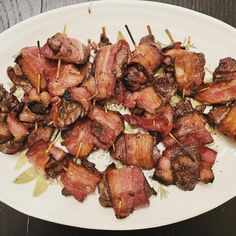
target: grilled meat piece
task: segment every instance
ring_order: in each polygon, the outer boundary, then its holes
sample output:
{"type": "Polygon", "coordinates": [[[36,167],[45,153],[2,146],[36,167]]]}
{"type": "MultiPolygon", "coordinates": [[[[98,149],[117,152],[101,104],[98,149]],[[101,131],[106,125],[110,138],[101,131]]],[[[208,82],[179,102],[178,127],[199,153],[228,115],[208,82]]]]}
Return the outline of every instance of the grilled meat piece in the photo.
{"type": "Polygon", "coordinates": [[[49,127],[39,127],[38,129],[31,131],[29,135],[28,134],[27,145],[29,148],[32,147],[35,143],[39,142],[43,142],[48,143],[50,141],[53,131],[53,129],[49,127]]]}
{"type": "Polygon", "coordinates": [[[30,163],[32,163],[35,167],[40,173],[45,174],[45,169],[50,157],[47,151],[49,144],[42,141],[43,142],[38,142],[33,145],[33,146],[29,148],[25,155],[30,163]]]}
{"type": "Polygon", "coordinates": [[[40,87],[42,90],[46,89],[48,79],[55,74],[57,69],[56,64],[53,63],[44,58],[40,53],[38,47],[28,47],[22,49],[19,56],[15,60],[18,65],[20,65],[21,68],[27,78],[33,87],[37,88],[38,84],[38,75],[40,75],[40,87]]]}
{"type": "Polygon", "coordinates": [[[92,122],[89,120],[80,120],[70,132],[68,136],[66,137],[62,143],[62,145],[66,147],[69,152],[74,156],[76,156],[79,148],[80,148],[80,152],[79,153],[78,158],[82,159],[85,158],[94,150],[96,141],[95,142],[96,137],[93,135],[92,130],[92,122]]]}
{"type": "Polygon", "coordinates": [[[85,112],[89,112],[88,111],[91,105],[91,103],[90,99],[91,95],[86,88],[82,87],[76,87],[72,88],[68,88],[67,90],[65,90],[64,98],[68,101],[73,101],[77,102],[81,104],[85,112]]]}
{"type": "Polygon", "coordinates": [[[215,70],[213,74],[213,80],[214,82],[227,81],[235,80],[236,78],[236,60],[232,58],[228,57],[227,58],[221,59],[219,63],[219,65],[215,70]]]}
{"type": "Polygon", "coordinates": [[[118,138],[115,144],[115,149],[111,152],[112,157],[116,159],[121,161],[123,163],[129,165],[134,165],[138,167],[140,167],[144,169],[152,169],[156,163],[158,158],[159,158],[159,153],[157,147],[154,147],[156,143],[154,138],[150,135],[148,134],[144,134],[138,133],[136,134],[124,134],[118,138]]]}
{"type": "Polygon", "coordinates": [[[166,55],[170,56],[174,59],[175,69],[175,74],[176,80],[178,84],[178,89],[186,95],[188,96],[198,89],[198,88],[203,82],[205,74],[204,67],[205,63],[205,59],[204,54],[200,53],[196,53],[188,51],[181,49],[172,49],[168,51],[167,50],[166,55]]]}
{"type": "Polygon", "coordinates": [[[144,72],[142,71],[143,69],[142,67],[137,65],[132,65],[132,64],[126,68],[124,75],[124,80],[123,80],[125,85],[127,89],[131,91],[135,91],[141,88],[142,85],[146,83],[148,79],[144,72]]]}
{"type": "Polygon", "coordinates": [[[12,94],[14,93],[10,93],[2,86],[4,85],[0,84],[0,120],[4,121],[6,117],[7,114],[11,112],[12,113],[18,114],[22,111],[24,104],[19,102],[17,98],[12,94]]]}
{"type": "Polygon", "coordinates": [[[21,68],[17,63],[14,67],[9,66],[7,69],[7,74],[10,79],[13,83],[15,85],[19,86],[23,86],[27,85],[29,81],[28,81],[21,68]]]}
{"type": "Polygon", "coordinates": [[[158,112],[158,114],[151,116],[146,117],[131,115],[123,115],[124,119],[129,123],[134,126],[138,126],[149,131],[157,131],[161,133],[164,136],[168,135],[171,130],[173,126],[173,112],[171,106],[167,104],[163,109],[158,112]]]}
{"type": "Polygon", "coordinates": [[[8,141],[12,138],[12,135],[8,126],[6,123],[0,123],[0,144],[4,143],[8,141]]]}
{"type": "Polygon", "coordinates": [[[22,124],[16,117],[11,114],[8,114],[7,119],[7,124],[12,135],[14,136],[15,140],[19,141],[25,138],[25,137],[28,133],[28,131],[27,127],[22,124]]]}
{"type": "Polygon", "coordinates": [[[145,71],[145,73],[150,79],[153,75],[154,71],[158,68],[161,63],[163,59],[163,57],[162,53],[160,49],[155,42],[155,40],[153,36],[152,37],[148,36],[145,36],[145,37],[141,39],[139,44],[132,53],[131,56],[130,64],[137,64],[141,66],[142,66],[145,71]]]}
{"type": "Polygon", "coordinates": [[[227,114],[224,119],[220,122],[217,128],[218,128],[218,130],[227,136],[233,139],[236,139],[236,104],[233,104],[230,108],[229,112],[227,114]]]}
{"type": "Polygon", "coordinates": [[[128,108],[133,108],[136,106],[143,109],[147,112],[151,114],[156,114],[159,109],[160,111],[160,108],[162,104],[162,99],[154,90],[152,86],[149,86],[145,88],[133,93],[125,93],[123,105],[128,108]]]}
{"type": "Polygon", "coordinates": [[[236,100],[236,62],[234,59],[230,58],[225,58],[220,60],[219,65],[216,69],[213,74],[213,82],[206,84],[198,91],[197,92],[195,96],[196,99],[203,102],[207,104],[222,104],[226,103],[230,101],[236,100]]]}
{"type": "Polygon", "coordinates": [[[133,212],[133,210],[141,207],[145,207],[149,205],[149,199],[152,195],[157,193],[149,185],[142,172],[139,168],[135,167],[124,167],[120,169],[116,169],[108,167],[105,172],[102,180],[99,185],[99,189],[100,195],[99,200],[101,204],[106,207],[111,206],[113,207],[115,214],[118,219],[126,218],[129,214],[133,212]]]}
{"type": "Polygon", "coordinates": [[[61,129],[65,128],[70,125],[74,123],[78,118],[82,118],[86,114],[81,104],[77,102],[71,101],[67,101],[64,99],[59,99],[58,97],[58,100],[52,103],[51,116],[55,127],[61,129]]]}
{"type": "Polygon", "coordinates": [[[81,202],[83,202],[86,197],[94,192],[97,185],[101,178],[101,176],[96,173],[94,173],[82,166],[80,166],[70,161],[67,172],[61,174],[61,180],[67,193],[68,192],[75,197],[74,198],[81,202]]]}
{"type": "Polygon", "coordinates": [[[115,83],[116,83],[116,79],[121,77],[122,75],[121,71],[123,71],[123,68],[126,64],[128,60],[129,50],[128,43],[124,44],[123,41],[120,41],[116,44],[110,45],[106,45],[99,49],[94,60],[94,75],[96,83],[96,87],[97,91],[96,100],[102,100],[110,98],[114,91],[115,83]]]}
{"type": "Polygon", "coordinates": [[[47,58],[55,60],[61,59],[63,62],[79,64],[85,64],[88,60],[90,52],[90,48],[82,43],[76,39],[72,38],[69,38],[65,35],[61,33],[56,33],[55,35],[48,39],[46,44],[45,44],[41,50],[42,55],[43,55],[47,58]]]}
{"type": "Polygon", "coordinates": [[[6,154],[12,155],[17,153],[19,151],[23,150],[25,147],[25,140],[22,140],[18,141],[14,139],[11,139],[6,142],[1,144],[0,145],[0,151],[6,154]]]}
{"type": "Polygon", "coordinates": [[[111,146],[115,141],[117,137],[123,130],[124,129],[123,124],[122,118],[120,117],[118,113],[112,111],[108,111],[107,114],[100,106],[96,106],[92,108],[88,114],[88,116],[92,121],[93,119],[92,129],[92,133],[97,137],[99,141],[109,146],[111,146]]]}
{"type": "Polygon", "coordinates": [[[56,73],[55,74],[55,75],[51,77],[48,86],[48,90],[51,96],[63,96],[64,93],[67,88],[75,87],[79,85],[83,80],[85,76],[86,75],[82,74],[80,70],[73,64],[62,64],[60,69],[60,73],[58,79],[56,73]]]}

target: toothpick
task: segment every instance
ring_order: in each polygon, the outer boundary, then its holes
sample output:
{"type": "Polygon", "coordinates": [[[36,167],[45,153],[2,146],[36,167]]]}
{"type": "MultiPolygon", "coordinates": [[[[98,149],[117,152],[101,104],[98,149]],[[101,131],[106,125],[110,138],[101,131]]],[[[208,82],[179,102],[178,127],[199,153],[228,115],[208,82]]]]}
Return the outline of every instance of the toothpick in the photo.
{"type": "Polygon", "coordinates": [[[80,143],[75,157],[76,161],[79,157],[82,147],[83,143],[81,141],[80,143]]]}
{"type": "Polygon", "coordinates": [[[38,122],[36,122],[35,125],[35,130],[39,129],[38,128],[38,122]]]}
{"type": "Polygon", "coordinates": [[[67,172],[69,170],[64,166],[60,167],[67,172]]]}
{"type": "Polygon", "coordinates": [[[40,94],[41,84],[41,78],[40,74],[38,74],[37,81],[37,93],[40,94]]]}
{"type": "Polygon", "coordinates": [[[212,75],[213,75],[213,73],[208,67],[204,67],[205,70],[212,75]]]}
{"type": "Polygon", "coordinates": [[[150,25],[147,25],[147,28],[149,35],[153,35],[152,32],[150,25]]]}
{"type": "Polygon", "coordinates": [[[92,100],[92,99],[98,95],[97,91],[95,94],[88,98],[88,101],[92,100]]]}
{"type": "Polygon", "coordinates": [[[104,36],[105,38],[106,36],[106,30],[104,26],[102,28],[102,33],[104,36]]]}
{"type": "Polygon", "coordinates": [[[175,42],[169,30],[167,29],[165,29],[165,32],[169,38],[172,44],[173,43],[175,42]]]}
{"type": "Polygon", "coordinates": [[[178,141],[172,133],[169,133],[169,136],[180,146],[183,150],[190,158],[194,163],[196,160],[189,151],[187,151],[183,145],[178,141]]]}
{"type": "Polygon", "coordinates": [[[112,144],[113,150],[114,152],[116,150],[115,147],[114,143],[112,144]]]}
{"type": "MultiPolygon", "coordinates": [[[[60,74],[61,60],[60,58],[58,61],[57,67],[56,78],[57,79],[58,79],[60,74]]],[[[66,37],[67,35],[67,28],[66,23],[64,26],[63,33],[66,37]]]]}
{"type": "Polygon", "coordinates": [[[127,25],[125,25],[125,27],[127,31],[134,46],[136,49],[137,46],[135,42],[129,29],[127,25]]]}
{"type": "Polygon", "coordinates": [[[54,137],[52,142],[50,142],[50,144],[47,150],[46,151],[47,154],[55,143],[56,139],[60,132],[60,131],[59,129],[54,137]]]}

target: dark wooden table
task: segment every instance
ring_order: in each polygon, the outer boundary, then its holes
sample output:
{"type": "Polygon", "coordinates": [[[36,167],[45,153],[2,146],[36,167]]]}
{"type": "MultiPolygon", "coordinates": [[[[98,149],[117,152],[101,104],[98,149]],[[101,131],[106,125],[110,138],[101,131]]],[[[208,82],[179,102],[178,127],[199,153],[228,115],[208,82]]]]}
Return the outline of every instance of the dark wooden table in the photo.
{"type": "MultiPolygon", "coordinates": [[[[236,236],[236,225],[235,221],[236,217],[236,197],[221,206],[209,212],[194,218],[178,223],[167,226],[145,230],[120,232],[116,231],[99,231],[76,228],[61,225],[44,221],[22,214],[0,202],[0,236],[50,236],[54,235],[58,236],[65,235],[73,235],[73,236],[86,234],[103,235],[128,235],[135,234],[136,236],[145,234],[152,235],[180,236],[189,235],[194,236],[205,235],[216,236],[220,235],[225,236],[236,236]]],[[[0,0],[0,32],[21,21],[30,17],[52,9],[76,3],[85,2],[82,0],[0,0]]],[[[181,6],[201,12],[219,19],[235,27],[236,27],[236,0],[160,0],[163,2],[181,6]]],[[[1,187],[1,191],[5,191],[1,187]]],[[[225,44],[222,41],[222,46],[225,44]]]]}

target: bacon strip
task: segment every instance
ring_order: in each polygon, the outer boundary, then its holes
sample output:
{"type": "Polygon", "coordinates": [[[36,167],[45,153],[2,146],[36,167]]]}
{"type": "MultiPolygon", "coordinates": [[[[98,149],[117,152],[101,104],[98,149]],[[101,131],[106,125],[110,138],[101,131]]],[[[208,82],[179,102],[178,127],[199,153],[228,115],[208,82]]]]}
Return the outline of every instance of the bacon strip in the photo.
{"type": "Polygon", "coordinates": [[[66,37],[64,34],[60,33],[56,33],[55,35],[48,39],[46,44],[45,44],[41,50],[41,53],[47,58],[55,60],[61,59],[63,62],[79,64],[84,64],[87,62],[90,52],[90,50],[88,46],[86,46],[76,39],[66,37]]]}
{"type": "Polygon", "coordinates": [[[97,174],[93,173],[82,166],[80,166],[70,161],[68,169],[65,173],[61,174],[61,180],[67,193],[68,192],[75,197],[74,198],[81,202],[83,202],[86,197],[94,192],[97,185],[101,178],[101,176],[97,174]]]}
{"type": "Polygon", "coordinates": [[[38,84],[38,75],[40,75],[40,85],[41,89],[45,89],[47,86],[47,79],[56,73],[56,66],[55,64],[50,62],[42,56],[40,56],[40,53],[38,47],[28,47],[22,49],[19,56],[16,59],[16,63],[20,65],[24,73],[30,82],[33,87],[37,88],[38,84]]]}
{"type": "Polygon", "coordinates": [[[152,86],[149,86],[137,92],[131,93],[126,93],[125,95],[124,102],[124,106],[126,106],[128,108],[134,108],[137,104],[140,108],[144,108],[143,109],[151,114],[156,114],[156,113],[162,104],[162,99],[154,90],[152,86]]]}
{"type": "Polygon", "coordinates": [[[173,112],[170,106],[168,105],[159,113],[161,113],[154,116],[148,117],[144,117],[132,115],[123,115],[124,119],[129,123],[134,126],[138,126],[144,129],[151,131],[156,131],[160,132],[163,136],[166,136],[171,130],[173,126],[173,112]]]}
{"type": "Polygon", "coordinates": [[[112,206],[115,212],[116,217],[120,219],[126,217],[136,209],[141,207],[145,207],[149,205],[149,199],[152,194],[156,194],[154,190],[150,187],[142,172],[139,168],[135,167],[124,167],[120,169],[115,169],[109,168],[105,171],[103,181],[103,188],[100,188],[100,195],[99,199],[100,203],[104,205],[104,198],[108,201],[110,200],[112,206]]]}
{"type": "Polygon", "coordinates": [[[178,85],[179,90],[184,92],[184,94],[188,96],[189,95],[196,91],[197,89],[203,82],[205,74],[204,67],[205,63],[205,59],[204,54],[200,53],[196,53],[188,51],[181,49],[172,49],[168,51],[167,51],[165,55],[171,56],[174,60],[175,68],[175,74],[178,85]]]}
{"type": "Polygon", "coordinates": [[[139,133],[135,134],[124,134],[118,138],[118,139],[115,144],[115,150],[111,153],[112,157],[119,160],[125,164],[129,165],[133,165],[146,169],[152,169],[154,166],[159,156],[154,147],[155,143],[155,139],[150,135],[148,134],[144,134],[139,133]]]}
{"type": "Polygon", "coordinates": [[[28,132],[28,129],[13,116],[14,115],[8,114],[7,119],[7,123],[9,127],[10,131],[15,138],[16,140],[20,140],[24,137],[25,137],[28,132]]]}
{"type": "Polygon", "coordinates": [[[81,120],[83,121],[79,121],[77,125],[71,130],[69,136],[65,138],[63,142],[62,141],[62,145],[66,147],[69,152],[74,156],[76,156],[80,145],[81,145],[81,148],[78,157],[82,159],[87,157],[95,147],[94,142],[95,137],[92,133],[92,122],[89,120],[85,120],[87,121],[81,120]]]}
{"type": "Polygon", "coordinates": [[[88,117],[93,120],[93,125],[92,130],[93,134],[97,137],[99,141],[110,146],[115,142],[117,136],[122,132],[124,128],[123,126],[123,122],[120,116],[116,113],[111,111],[105,112],[101,107],[97,106],[96,106],[88,113],[88,117]]]}

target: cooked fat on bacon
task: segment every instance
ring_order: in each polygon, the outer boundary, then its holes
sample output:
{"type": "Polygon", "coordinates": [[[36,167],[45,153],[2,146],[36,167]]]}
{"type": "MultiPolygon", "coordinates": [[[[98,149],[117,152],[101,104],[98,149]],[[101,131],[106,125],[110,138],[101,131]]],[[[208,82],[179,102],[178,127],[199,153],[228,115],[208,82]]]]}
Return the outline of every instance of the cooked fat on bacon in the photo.
{"type": "Polygon", "coordinates": [[[136,106],[143,109],[147,112],[151,114],[156,114],[157,112],[160,108],[162,104],[162,100],[161,96],[157,94],[154,90],[152,86],[149,86],[145,88],[133,93],[126,92],[124,96],[124,100],[123,105],[128,108],[133,108],[136,106]]]}
{"type": "Polygon", "coordinates": [[[146,75],[150,78],[153,76],[153,72],[158,68],[161,63],[163,59],[163,56],[161,51],[157,44],[155,42],[155,38],[151,35],[147,35],[149,36],[144,36],[140,41],[139,45],[135,48],[134,52],[132,52],[130,64],[137,64],[141,66],[144,70],[146,75]]]}
{"type": "Polygon", "coordinates": [[[42,47],[41,51],[42,55],[43,55],[47,58],[55,60],[61,59],[63,62],[79,64],[85,64],[89,58],[90,50],[89,46],[87,46],[83,44],[78,40],[73,38],[69,38],[65,35],[61,33],[56,33],[55,35],[48,39],[46,44],[42,47]]]}
{"type": "Polygon", "coordinates": [[[97,106],[95,106],[89,111],[88,116],[92,121],[93,119],[92,128],[92,132],[97,138],[100,142],[106,145],[109,147],[114,143],[117,137],[123,130],[123,128],[124,130],[122,117],[117,113],[112,111],[105,112],[101,107],[97,106]]]}
{"type": "Polygon", "coordinates": [[[215,161],[217,153],[213,150],[204,146],[214,141],[210,133],[205,128],[206,120],[192,108],[191,103],[186,100],[182,100],[175,107],[175,121],[171,136],[167,136],[163,141],[166,148],[161,157],[157,165],[154,175],[154,179],[156,179],[162,183],[167,185],[174,184],[184,190],[192,190],[199,181],[206,183],[213,182],[214,178],[212,167],[215,161]],[[177,138],[178,142],[175,142],[177,138]]]}
{"type": "Polygon", "coordinates": [[[93,150],[95,147],[95,141],[96,137],[93,135],[92,130],[92,124],[91,120],[80,120],[75,126],[72,130],[70,130],[69,134],[64,140],[62,143],[72,155],[82,159],[87,157],[93,150]],[[78,152],[79,149],[79,154],[78,152]]]}
{"type": "Polygon", "coordinates": [[[68,168],[66,172],[61,174],[61,180],[64,186],[62,193],[67,196],[68,195],[73,195],[74,198],[81,202],[83,202],[86,197],[91,194],[94,193],[96,187],[101,178],[101,175],[97,173],[91,171],[82,166],[75,164],[77,163],[70,162],[68,168]]]}
{"type": "Polygon", "coordinates": [[[56,64],[47,60],[47,59],[40,55],[40,53],[39,48],[35,46],[36,47],[27,47],[22,49],[19,55],[16,59],[16,63],[20,66],[25,75],[33,87],[37,88],[38,84],[38,77],[40,74],[40,85],[41,89],[46,89],[47,85],[47,82],[50,77],[56,74],[56,68],[57,70],[56,64]]]}
{"type": "Polygon", "coordinates": [[[86,113],[83,107],[79,102],[71,101],[67,101],[67,100],[63,98],[55,97],[56,98],[54,102],[53,100],[51,112],[51,118],[55,127],[61,129],[65,128],[70,125],[74,123],[78,118],[80,118],[84,117],[86,113]]]}
{"type": "Polygon", "coordinates": [[[100,48],[96,55],[95,59],[94,60],[94,75],[96,83],[96,90],[97,88],[96,95],[96,99],[98,100],[102,100],[110,98],[113,93],[116,81],[116,79],[121,77],[122,75],[121,71],[122,71],[124,67],[128,60],[129,52],[129,48],[128,44],[123,43],[124,39],[120,41],[116,44],[106,45],[100,48]]]}
{"type": "Polygon", "coordinates": [[[48,90],[51,96],[63,96],[64,92],[67,88],[75,87],[77,86],[83,81],[84,77],[84,76],[77,67],[73,64],[66,64],[62,63],[60,70],[59,77],[57,78],[56,70],[55,72],[56,73],[49,77],[48,90]]]}
{"type": "Polygon", "coordinates": [[[101,205],[105,207],[111,207],[114,209],[116,217],[120,219],[125,218],[136,209],[142,207],[147,207],[149,204],[149,199],[152,195],[157,193],[149,185],[142,172],[138,167],[123,167],[119,169],[115,169],[111,167],[108,167],[103,175],[103,178],[99,184],[99,189],[100,195],[99,200],[101,205]]]}
{"type": "Polygon", "coordinates": [[[174,59],[176,80],[178,84],[178,89],[186,95],[188,96],[192,94],[203,82],[205,74],[204,67],[205,63],[205,59],[204,54],[200,53],[196,53],[181,49],[170,49],[172,50],[168,50],[165,54],[172,57],[174,59]]]}
{"type": "Polygon", "coordinates": [[[134,165],[138,167],[140,167],[144,169],[152,169],[155,165],[160,155],[156,146],[155,138],[148,134],[145,134],[137,133],[135,134],[124,134],[118,138],[116,142],[115,143],[115,147],[111,154],[113,158],[119,160],[123,163],[129,165],[134,165]]]}
{"type": "Polygon", "coordinates": [[[218,66],[213,74],[213,82],[206,84],[198,91],[197,92],[195,96],[196,99],[203,102],[207,104],[222,104],[226,103],[230,101],[236,100],[236,61],[233,59],[228,57],[228,58],[221,59],[218,66]]]}
{"type": "Polygon", "coordinates": [[[224,105],[214,107],[209,113],[208,116],[211,123],[216,126],[217,129],[222,133],[231,138],[235,139],[236,137],[236,105],[235,103],[231,105],[227,107],[228,106],[222,106],[224,105]]]}
{"type": "Polygon", "coordinates": [[[173,126],[173,112],[171,106],[167,104],[163,109],[158,112],[158,114],[154,115],[149,115],[148,117],[131,115],[123,115],[124,119],[129,123],[134,126],[137,126],[149,131],[157,131],[161,133],[164,137],[169,134],[173,126]]]}

